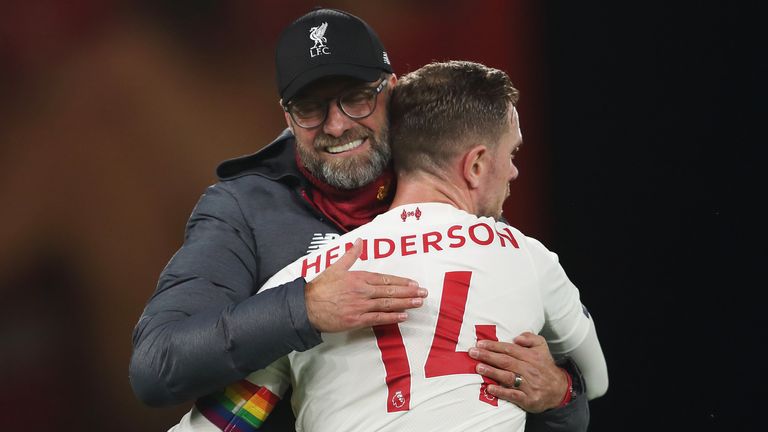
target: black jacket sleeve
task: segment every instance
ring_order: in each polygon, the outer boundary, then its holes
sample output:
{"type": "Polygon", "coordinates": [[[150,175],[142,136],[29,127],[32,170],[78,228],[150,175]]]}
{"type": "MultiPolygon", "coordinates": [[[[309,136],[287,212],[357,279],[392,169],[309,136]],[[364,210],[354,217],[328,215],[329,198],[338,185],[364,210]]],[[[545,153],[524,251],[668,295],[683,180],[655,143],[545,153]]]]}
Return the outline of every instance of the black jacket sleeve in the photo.
{"type": "Polygon", "coordinates": [[[208,189],[194,209],[187,226],[184,244],[162,272],[155,292],[149,301],[133,332],[133,351],[129,368],[131,385],[138,398],[150,406],[164,406],[192,400],[210,393],[244,377],[250,372],[261,368],[294,350],[303,351],[321,343],[320,335],[309,323],[304,302],[304,279],[298,279],[283,286],[257,295],[259,275],[257,247],[235,198],[221,184],[208,189]]]}
{"type": "Polygon", "coordinates": [[[528,414],[525,429],[526,432],[586,432],[589,424],[589,408],[587,398],[585,394],[578,394],[565,407],[553,409],[537,414],[528,414]]]}

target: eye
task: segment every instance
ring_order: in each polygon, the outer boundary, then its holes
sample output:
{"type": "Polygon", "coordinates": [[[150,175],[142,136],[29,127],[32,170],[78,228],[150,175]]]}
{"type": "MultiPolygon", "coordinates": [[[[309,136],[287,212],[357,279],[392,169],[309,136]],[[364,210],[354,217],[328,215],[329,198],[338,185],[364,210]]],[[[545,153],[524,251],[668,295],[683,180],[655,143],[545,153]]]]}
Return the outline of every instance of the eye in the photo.
{"type": "Polygon", "coordinates": [[[346,114],[353,118],[361,118],[371,114],[375,106],[375,93],[369,90],[357,89],[344,94],[340,99],[340,103],[342,108],[346,114]]]}
{"type": "Polygon", "coordinates": [[[323,110],[324,104],[322,101],[316,100],[302,100],[291,104],[291,108],[295,115],[302,116],[302,117],[316,115],[318,112],[323,110]]]}
{"type": "Polygon", "coordinates": [[[365,104],[369,103],[372,98],[372,92],[368,90],[356,90],[346,94],[342,96],[342,103],[352,106],[354,105],[365,104]]]}

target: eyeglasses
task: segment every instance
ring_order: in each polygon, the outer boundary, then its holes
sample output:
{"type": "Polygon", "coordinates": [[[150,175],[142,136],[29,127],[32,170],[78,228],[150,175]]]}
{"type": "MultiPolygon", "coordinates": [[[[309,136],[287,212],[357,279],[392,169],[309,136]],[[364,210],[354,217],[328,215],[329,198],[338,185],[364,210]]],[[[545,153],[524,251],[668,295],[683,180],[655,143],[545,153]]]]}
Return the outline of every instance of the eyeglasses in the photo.
{"type": "Polygon", "coordinates": [[[306,129],[314,128],[322,124],[326,119],[328,114],[330,101],[335,99],[338,107],[348,117],[358,120],[370,116],[376,108],[377,97],[387,85],[387,79],[383,77],[376,87],[360,87],[349,90],[335,98],[323,99],[302,99],[291,101],[283,107],[284,111],[288,112],[295,123],[299,126],[306,129]]]}

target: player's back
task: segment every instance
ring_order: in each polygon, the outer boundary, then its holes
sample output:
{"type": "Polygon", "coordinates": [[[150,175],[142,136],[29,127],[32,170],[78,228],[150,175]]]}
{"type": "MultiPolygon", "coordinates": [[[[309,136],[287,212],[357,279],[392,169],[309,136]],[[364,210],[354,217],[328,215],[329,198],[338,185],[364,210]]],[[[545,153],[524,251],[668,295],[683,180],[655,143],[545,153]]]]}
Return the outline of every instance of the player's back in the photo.
{"type": "Polygon", "coordinates": [[[289,355],[294,386],[293,401],[299,431],[333,431],[356,430],[375,431],[524,430],[525,413],[514,404],[498,400],[485,392],[482,377],[475,373],[475,363],[466,352],[479,339],[511,340],[524,331],[539,332],[544,322],[544,313],[535,270],[520,233],[489,218],[479,218],[444,204],[424,203],[399,207],[379,216],[372,222],[334,241],[321,251],[308,255],[290,266],[292,270],[282,276],[278,274],[272,284],[281,283],[281,278],[294,278],[299,271],[309,281],[340,256],[357,237],[364,240],[364,253],[351,269],[394,274],[415,280],[430,292],[421,308],[408,311],[409,317],[404,323],[335,334],[323,334],[324,343],[306,352],[295,352],[289,355]]]}

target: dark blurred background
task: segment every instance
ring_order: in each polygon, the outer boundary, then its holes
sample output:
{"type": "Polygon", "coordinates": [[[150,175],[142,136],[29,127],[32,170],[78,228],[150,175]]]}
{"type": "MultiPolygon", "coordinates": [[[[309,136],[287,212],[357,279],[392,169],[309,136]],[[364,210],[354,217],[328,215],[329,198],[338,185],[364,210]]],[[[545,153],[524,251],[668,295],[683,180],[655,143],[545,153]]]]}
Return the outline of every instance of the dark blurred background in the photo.
{"type": "Polygon", "coordinates": [[[509,221],[557,252],[595,318],[612,379],[608,394],[592,403],[592,431],[699,430],[748,431],[765,429],[758,420],[768,395],[759,331],[767,329],[762,292],[765,288],[765,147],[766,50],[761,28],[766,16],[756,2],[656,2],[420,1],[395,0],[386,2],[241,0],[137,1],[103,0],[0,1],[0,233],[0,406],[3,430],[55,430],[166,431],[190,405],[161,409],[146,408],[132,396],[127,376],[131,331],[165,264],[181,243],[185,221],[204,188],[215,181],[214,168],[221,160],[256,151],[285,127],[274,84],[273,46],[281,29],[316,4],[344,9],[363,18],[378,31],[400,76],[432,60],[468,59],[506,70],[522,93],[519,110],[526,145],[518,158],[521,175],[504,210],[509,221]]]}

